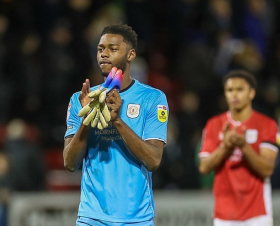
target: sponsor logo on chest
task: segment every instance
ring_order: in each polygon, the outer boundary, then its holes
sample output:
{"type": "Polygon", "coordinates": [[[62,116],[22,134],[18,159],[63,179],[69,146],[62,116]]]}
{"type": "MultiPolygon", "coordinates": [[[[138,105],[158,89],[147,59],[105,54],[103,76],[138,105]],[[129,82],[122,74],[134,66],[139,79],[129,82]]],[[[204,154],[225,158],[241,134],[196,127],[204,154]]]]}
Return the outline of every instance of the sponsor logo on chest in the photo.
{"type": "Polygon", "coordinates": [[[94,131],[94,135],[99,137],[98,139],[102,140],[100,141],[110,142],[122,140],[122,138],[119,134],[117,130],[112,124],[113,123],[109,122],[109,126],[106,128],[102,130],[96,129],[94,131]]]}
{"type": "Polygon", "coordinates": [[[241,150],[239,148],[235,148],[232,154],[229,159],[231,161],[236,162],[240,162],[242,159],[243,154],[241,150]]]}

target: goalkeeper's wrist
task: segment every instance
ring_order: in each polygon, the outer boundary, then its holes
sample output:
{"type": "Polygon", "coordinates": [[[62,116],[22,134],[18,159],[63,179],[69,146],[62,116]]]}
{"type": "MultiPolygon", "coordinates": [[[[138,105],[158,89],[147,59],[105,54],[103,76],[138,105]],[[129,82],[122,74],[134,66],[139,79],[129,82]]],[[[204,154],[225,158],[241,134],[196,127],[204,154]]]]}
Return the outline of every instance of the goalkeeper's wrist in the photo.
{"type": "Polygon", "coordinates": [[[87,126],[82,123],[81,124],[79,129],[82,133],[85,132],[86,132],[87,135],[87,132],[90,128],[90,126],[87,126]]]}
{"type": "Polygon", "coordinates": [[[116,118],[116,119],[112,121],[111,119],[111,122],[116,126],[121,125],[123,122],[123,120],[119,117],[116,118]]]}

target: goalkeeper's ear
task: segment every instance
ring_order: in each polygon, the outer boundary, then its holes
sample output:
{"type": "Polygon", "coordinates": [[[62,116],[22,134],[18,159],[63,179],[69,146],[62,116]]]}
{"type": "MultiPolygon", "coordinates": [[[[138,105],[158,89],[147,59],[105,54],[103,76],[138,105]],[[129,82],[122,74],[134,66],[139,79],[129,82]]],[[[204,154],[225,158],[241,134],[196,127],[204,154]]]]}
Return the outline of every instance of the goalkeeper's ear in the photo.
{"type": "Polygon", "coordinates": [[[131,49],[128,51],[127,60],[129,62],[133,61],[136,57],[136,53],[135,49],[131,49]]]}

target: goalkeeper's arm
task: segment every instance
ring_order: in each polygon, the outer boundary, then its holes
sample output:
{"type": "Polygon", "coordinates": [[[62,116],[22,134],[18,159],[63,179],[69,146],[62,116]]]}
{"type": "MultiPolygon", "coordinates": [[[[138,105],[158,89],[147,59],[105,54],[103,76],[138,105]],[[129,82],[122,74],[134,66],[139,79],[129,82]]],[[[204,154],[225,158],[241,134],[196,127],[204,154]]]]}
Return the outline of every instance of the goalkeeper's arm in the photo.
{"type": "MultiPolygon", "coordinates": [[[[90,128],[88,127],[83,124],[82,124],[79,129],[77,133],[72,137],[70,138],[66,138],[64,144],[63,156],[64,160],[64,165],[66,169],[72,172],[78,169],[80,166],[85,155],[86,150],[87,140],[90,128]]],[[[88,98],[88,94],[90,91],[90,84],[88,79],[86,79],[86,80],[83,84],[79,99],[82,106],[86,106],[91,100],[92,99],[88,98]]]]}
{"type": "Polygon", "coordinates": [[[127,147],[133,155],[139,159],[145,166],[149,171],[154,171],[159,167],[162,157],[163,150],[164,146],[164,142],[156,139],[153,139],[145,141],[140,138],[120,117],[120,110],[122,105],[122,101],[119,94],[117,90],[112,90],[108,95],[106,99],[107,104],[111,111],[111,120],[114,125],[123,139],[127,147]]]}
{"type": "Polygon", "coordinates": [[[66,169],[72,172],[78,169],[80,166],[85,155],[86,151],[87,139],[89,132],[90,127],[86,126],[82,124],[79,129],[77,133],[75,134],[73,138],[66,138],[64,144],[63,156],[64,160],[64,165],[66,169]]]}

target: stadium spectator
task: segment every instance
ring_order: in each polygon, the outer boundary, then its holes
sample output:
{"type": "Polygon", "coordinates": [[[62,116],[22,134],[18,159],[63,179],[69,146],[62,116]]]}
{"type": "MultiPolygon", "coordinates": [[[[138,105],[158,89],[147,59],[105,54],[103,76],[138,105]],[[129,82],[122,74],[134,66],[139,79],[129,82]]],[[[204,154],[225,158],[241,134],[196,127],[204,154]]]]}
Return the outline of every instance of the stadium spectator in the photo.
{"type": "Polygon", "coordinates": [[[9,166],[7,172],[6,185],[10,192],[31,191],[37,191],[44,190],[45,182],[45,167],[42,154],[40,149],[37,144],[28,139],[27,134],[28,126],[26,122],[21,119],[13,119],[8,123],[6,131],[6,138],[3,149],[3,153],[8,157],[9,166]]]}
{"type": "Polygon", "coordinates": [[[3,152],[1,149],[0,154],[0,225],[2,226],[6,226],[7,224],[7,217],[8,197],[8,188],[7,184],[8,176],[9,162],[7,157],[3,152]]]}
{"type": "Polygon", "coordinates": [[[185,164],[182,157],[182,149],[179,142],[179,123],[174,115],[170,112],[168,122],[168,126],[167,137],[168,143],[164,147],[164,149],[161,163],[159,167],[153,174],[153,189],[178,189],[182,188],[186,180],[185,175],[186,175],[185,164]]]}
{"type": "Polygon", "coordinates": [[[252,109],[252,102],[256,93],[256,81],[254,76],[249,72],[242,70],[234,70],[226,74],[223,81],[225,97],[229,108],[228,111],[213,117],[208,120],[203,133],[202,146],[199,155],[200,158],[199,169],[201,173],[207,174],[215,170],[215,178],[213,188],[215,202],[214,211],[214,226],[226,226],[230,225],[241,226],[273,226],[271,191],[270,178],[273,172],[278,152],[277,139],[279,135],[277,123],[271,118],[252,109]]]}
{"type": "Polygon", "coordinates": [[[8,37],[7,32],[9,25],[9,18],[5,16],[0,13],[0,109],[1,107],[0,116],[0,123],[4,123],[8,120],[9,110],[10,103],[13,90],[12,87],[12,83],[7,73],[7,64],[8,66],[7,58],[10,48],[9,38],[8,37]]]}
{"type": "Polygon", "coordinates": [[[7,218],[9,199],[10,195],[14,192],[27,192],[44,190],[45,186],[45,170],[42,153],[41,153],[39,148],[33,140],[29,138],[28,126],[26,122],[20,119],[13,119],[7,124],[6,130],[5,141],[3,145],[3,150],[0,151],[0,226],[7,226],[7,218]]]}

